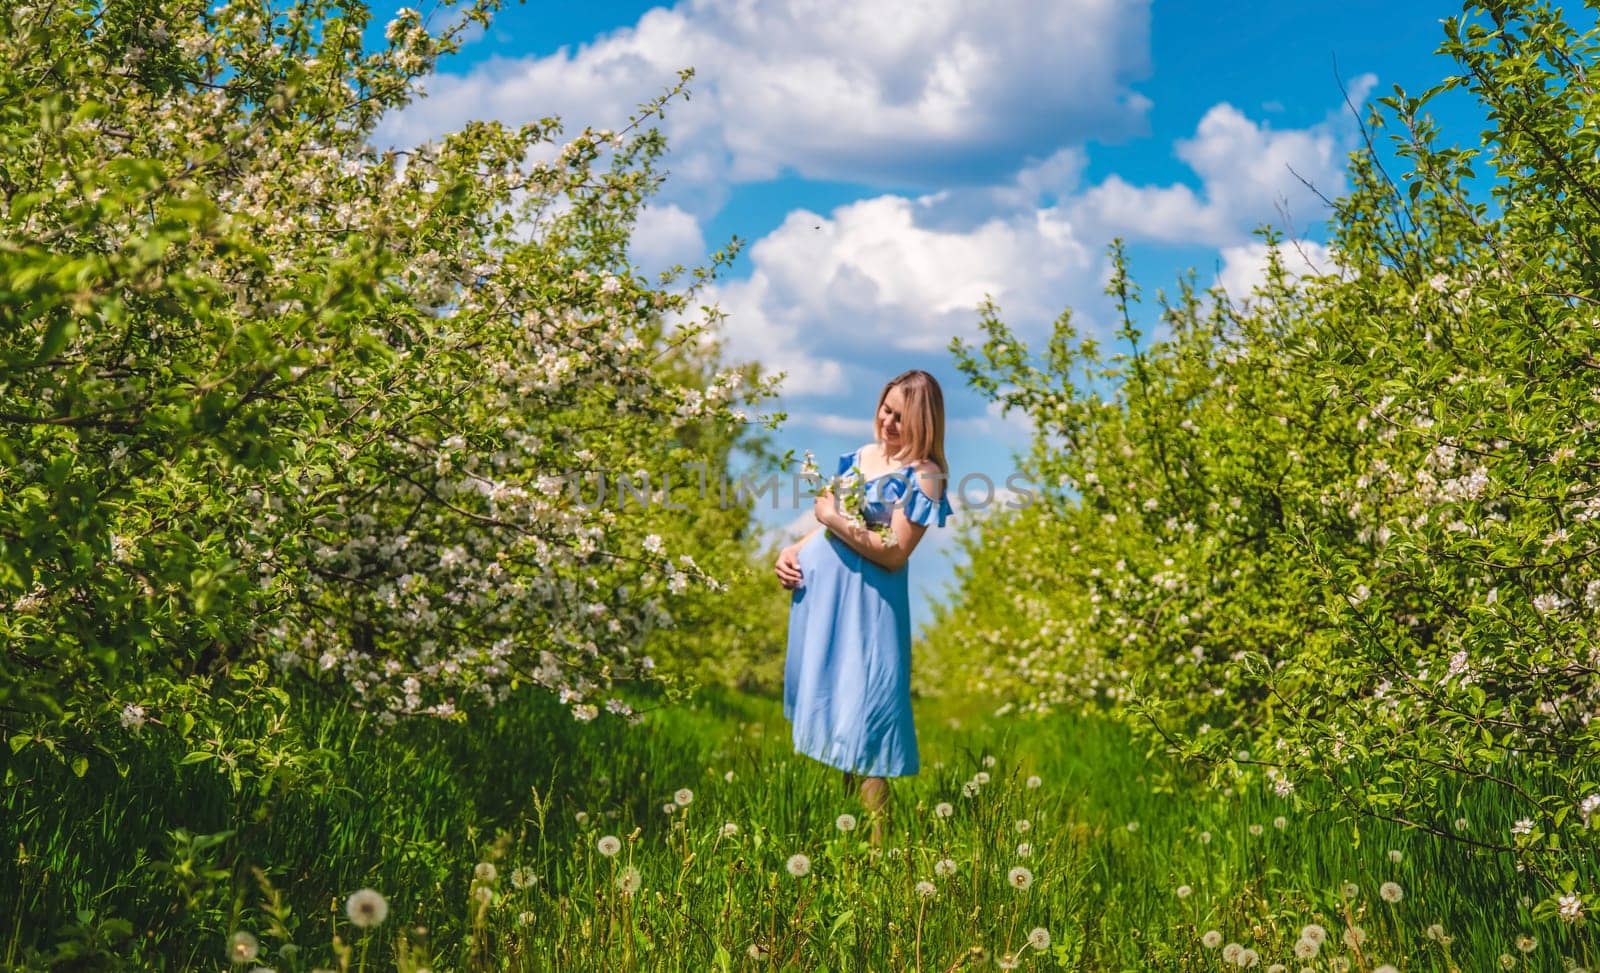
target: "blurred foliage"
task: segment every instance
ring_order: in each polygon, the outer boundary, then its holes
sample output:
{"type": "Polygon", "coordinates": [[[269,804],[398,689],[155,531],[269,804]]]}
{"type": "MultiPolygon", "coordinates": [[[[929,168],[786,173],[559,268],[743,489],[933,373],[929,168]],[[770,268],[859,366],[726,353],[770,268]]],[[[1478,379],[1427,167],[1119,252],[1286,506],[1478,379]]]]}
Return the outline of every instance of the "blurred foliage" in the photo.
{"type": "Polygon", "coordinates": [[[1366,147],[1350,158],[1351,193],[1333,203],[1328,263],[1307,276],[1288,272],[1282,238],[1270,232],[1265,282],[1248,296],[1198,292],[1191,279],[1161,303],[1153,337],[1138,323],[1140,295],[1117,246],[1109,289],[1123,317],[1109,356],[1063,315],[1037,355],[987,308],[981,345],[953,344],[970,382],[1007,410],[1021,409],[1039,430],[1030,462],[1049,499],[989,527],[968,545],[974,566],[931,637],[939,664],[1024,709],[1114,707],[1158,744],[1211,765],[1218,780],[1248,781],[1286,796],[1308,781],[1330,781],[1326,802],[1513,856],[1543,883],[1546,909],[1596,902],[1600,815],[1600,577],[1593,554],[1600,546],[1600,259],[1600,134],[1593,122],[1600,100],[1588,74],[1600,50],[1592,9],[1582,33],[1547,3],[1468,3],[1439,50],[1461,70],[1418,97],[1397,88],[1366,116],[1366,147]],[[1454,88],[1471,92],[1488,118],[1481,148],[1443,147],[1426,106],[1454,88]],[[1392,124],[1391,147],[1407,171],[1391,174],[1376,140],[1392,124]],[[1492,820],[1463,817],[1465,806],[1496,808],[1492,820]],[[1472,197],[1487,183],[1493,204],[1472,197]]]}

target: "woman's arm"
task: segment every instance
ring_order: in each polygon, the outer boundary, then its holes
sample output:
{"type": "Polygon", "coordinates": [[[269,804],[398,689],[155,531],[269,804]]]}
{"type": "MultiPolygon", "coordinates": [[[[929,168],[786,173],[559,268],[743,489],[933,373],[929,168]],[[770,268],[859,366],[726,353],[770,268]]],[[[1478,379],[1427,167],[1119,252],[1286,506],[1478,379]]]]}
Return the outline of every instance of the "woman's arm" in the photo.
{"type": "Polygon", "coordinates": [[[885,548],[883,539],[868,526],[850,521],[835,507],[831,494],[818,497],[814,512],[820,523],[858,554],[888,571],[893,572],[905,566],[927,527],[909,520],[900,508],[895,509],[890,525],[897,542],[885,548]]]}
{"type": "Polygon", "coordinates": [[[829,529],[850,547],[862,556],[890,572],[898,571],[908,563],[911,550],[920,539],[921,534],[927,529],[924,525],[911,523],[897,513],[890,525],[898,541],[892,546],[885,547],[883,538],[867,526],[855,523],[841,522],[836,525],[830,525],[829,529]]]}

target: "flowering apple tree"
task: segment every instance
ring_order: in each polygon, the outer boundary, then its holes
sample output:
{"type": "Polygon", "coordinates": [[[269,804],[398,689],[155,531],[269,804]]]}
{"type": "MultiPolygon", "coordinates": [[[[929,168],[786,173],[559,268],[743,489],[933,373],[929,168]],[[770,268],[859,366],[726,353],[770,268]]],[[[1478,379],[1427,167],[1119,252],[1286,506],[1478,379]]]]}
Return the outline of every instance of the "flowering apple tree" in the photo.
{"type": "Polygon", "coordinates": [[[1330,264],[1308,278],[1287,273],[1277,236],[1265,284],[1249,296],[1197,292],[1191,280],[1161,306],[1161,337],[1151,342],[1135,322],[1139,295],[1117,250],[1110,289],[1123,313],[1116,353],[1106,357],[1063,316],[1043,354],[1035,357],[989,309],[982,344],[954,346],[973,385],[1038,426],[1033,462],[1048,499],[968,541],[974,565],[964,594],[936,635],[945,669],[963,669],[1021,709],[1090,704],[1115,706],[1175,751],[1207,761],[1229,786],[1267,786],[1288,801],[1311,779],[1334,804],[1518,857],[1550,890],[1545,909],[1595,896],[1600,767],[1600,522],[1600,313],[1600,164],[1591,117],[1600,103],[1586,71],[1600,49],[1600,28],[1580,33],[1542,4],[1475,4],[1446,24],[1443,48],[1462,71],[1419,97],[1396,90],[1367,121],[1368,145],[1350,160],[1351,193],[1334,203],[1330,264]],[[1456,88],[1477,97],[1491,124],[1482,149],[1442,148],[1425,106],[1456,88]],[[1506,810],[1504,821],[1465,820],[1457,810],[1466,801],[1506,810]],[[1400,178],[1374,139],[1391,122],[1400,178]],[[1492,173],[1491,204],[1474,198],[1479,166],[1492,173]]]}
{"type": "Polygon", "coordinates": [[[748,404],[772,394],[751,367],[719,364],[713,311],[694,319],[697,292],[712,268],[651,283],[632,270],[627,248],[634,217],[657,184],[662,138],[645,124],[676,92],[666,92],[615,131],[587,129],[569,139],[553,117],[515,127],[484,121],[412,149],[375,145],[375,124],[417,95],[419,81],[495,4],[466,3],[440,28],[403,9],[376,51],[363,48],[363,4],[150,2],[6,5],[0,39],[0,711],[14,746],[54,741],[41,727],[178,722],[160,707],[175,689],[242,674],[270,684],[272,668],[310,674],[391,720],[409,714],[451,715],[530,683],[560,694],[579,718],[630,708],[608,690],[616,680],[650,677],[654,663],[643,647],[672,620],[675,602],[724,587],[696,561],[714,546],[656,508],[594,503],[585,478],[722,460],[748,404]]]}

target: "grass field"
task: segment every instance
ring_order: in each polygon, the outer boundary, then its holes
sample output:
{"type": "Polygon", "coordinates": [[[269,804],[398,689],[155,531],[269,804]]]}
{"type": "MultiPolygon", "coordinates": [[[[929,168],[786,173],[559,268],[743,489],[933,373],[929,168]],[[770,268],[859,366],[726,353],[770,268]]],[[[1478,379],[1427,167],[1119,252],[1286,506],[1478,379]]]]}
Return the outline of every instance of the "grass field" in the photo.
{"type": "MultiPolygon", "coordinates": [[[[10,967],[226,969],[232,933],[245,969],[924,970],[999,967],[1093,970],[1334,969],[1462,970],[1594,968],[1600,956],[1588,927],[1531,919],[1528,906],[1542,894],[1510,861],[1384,823],[1315,812],[1315,781],[1280,799],[1265,785],[1217,789],[1135,746],[1126,729],[1106,719],[1062,716],[1031,722],[918,703],[923,773],[894,783],[889,842],[870,848],[863,811],[838,774],[793,753],[775,700],[721,693],[652,713],[642,727],[561,722],[549,701],[528,697],[462,725],[426,723],[381,732],[350,710],[293,708],[287,717],[321,748],[317,758],[238,795],[210,763],[183,765],[153,737],[130,740],[128,776],[93,770],[80,781],[53,761],[12,756],[1,828],[13,854],[1,877],[14,896],[3,955],[10,967]],[[352,924],[346,898],[362,887],[382,893],[387,915],[369,931],[352,924]],[[1308,925],[1326,931],[1313,956],[1294,955],[1308,925]]],[[[1464,808],[1465,825],[1504,833],[1511,821],[1493,808],[1464,808]]],[[[272,718],[241,713],[240,737],[269,733],[272,718]]]]}

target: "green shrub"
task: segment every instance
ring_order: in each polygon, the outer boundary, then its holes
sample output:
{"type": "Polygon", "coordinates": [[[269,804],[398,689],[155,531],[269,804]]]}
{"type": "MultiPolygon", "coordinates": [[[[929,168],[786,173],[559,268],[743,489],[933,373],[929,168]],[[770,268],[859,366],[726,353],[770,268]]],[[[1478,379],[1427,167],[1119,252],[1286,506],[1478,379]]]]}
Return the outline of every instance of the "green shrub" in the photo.
{"type": "MultiPolygon", "coordinates": [[[[1401,126],[1393,148],[1408,170],[1395,182],[1374,142],[1350,159],[1351,193],[1335,203],[1330,265],[1302,280],[1284,271],[1276,235],[1266,285],[1246,299],[1184,287],[1160,308],[1159,339],[1148,340],[1136,322],[1139,295],[1119,251],[1110,288],[1123,314],[1116,353],[1106,357],[1062,316],[1043,355],[1035,357],[989,309],[982,346],[953,345],[972,383],[1006,407],[1022,409],[1040,428],[1032,461],[1050,500],[997,525],[973,542],[974,570],[936,637],[940,656],[1026,707],[1111,704],[1176,751],[1211,762],[1220,778],[1287,793],[1311,778],[1331,781],[1330,801],[1454,840],[1512,854],[1544,883],[1547,909],[1572,917],[1595,904],[1600,824],[1600,635],[1595,626],[1600,400],[1594,348],[1600,347],[1599,168],[1591,119],[1600,102],[1585,68],[1600,51],[1600,31],[1576,32],[1545,4],[1474,4],[1447,25],[1442,49],[1463,71],[1417,98],[1400,91],[1378,101],[1401,126]],[[1467,88],[1489,116],[1483,149],[1443,148],[1423,109],[1443,91],[1467,88]],[[1478,165],[1492,173],[1493,206],[1471,199],[1478,165]],[[1491,819],[1460,820],[1465,805],[1497,808],[1491,819]]],[[[1386,114],[1372,111],[1368,131],[1381,131],[1386,114]]]]}

